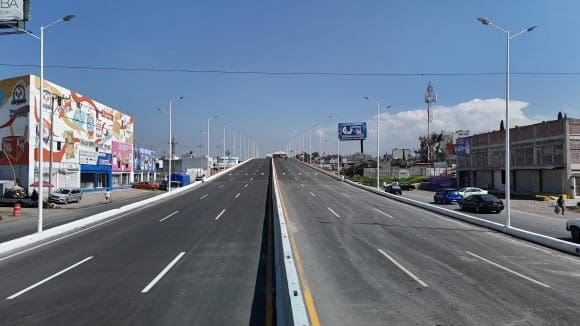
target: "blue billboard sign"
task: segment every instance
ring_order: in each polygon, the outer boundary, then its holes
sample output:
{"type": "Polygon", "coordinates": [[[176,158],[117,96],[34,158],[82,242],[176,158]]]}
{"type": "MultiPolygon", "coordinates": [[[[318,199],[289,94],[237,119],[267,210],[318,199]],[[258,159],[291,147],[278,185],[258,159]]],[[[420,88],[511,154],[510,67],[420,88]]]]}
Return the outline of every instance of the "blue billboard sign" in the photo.
{"type": "Polygon", "coordinates": [[[355,123],[338,123],[338,137],[340,141],[363,140],[367,139],[367,129],[366,122],[359,122],[355,123]]]}

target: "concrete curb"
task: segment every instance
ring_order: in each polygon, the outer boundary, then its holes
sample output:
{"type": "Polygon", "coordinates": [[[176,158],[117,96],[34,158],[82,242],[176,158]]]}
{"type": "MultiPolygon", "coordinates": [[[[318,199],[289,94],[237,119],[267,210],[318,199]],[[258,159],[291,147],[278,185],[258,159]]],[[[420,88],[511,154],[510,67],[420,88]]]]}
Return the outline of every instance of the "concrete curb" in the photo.
{"type": "Polygon", "coordinates": [[[272,177],[274,190],[273,195],[275,203],[274,216],[275,221],[274,225],[275,257],[275,269],[277,289],[276,293],[277,323],[281,325],[309,325],[309,322],[297,272],[291,245],[286,225],[286,218],[280,200],[280,195],[276,171],[273,158],[272,160],[272,177]]]}
{"type": "MultiPolygon", "coordinates": [[[[421,208],[469,223],[480,226],[513,236],[518,238],[532,242],[557,250],[575,255],[580,256],[580,244],[575,243],[562,240],[541,234],[513,227],[506,228],[505,225],[479,218],[466,214],[450,210],[445,208],[384,192],[371,187],[356,183],[349,180],[345,180],[346,183],[379,195],[421,208]]],[[[338,180],[342,180],[342,178],[336,176],[324,170],[302,163],[311,168],[324,173],[338,180]]]]}
{"type": "MultiPolygon", "coordinates": [[[[45,230],[41,233],[35,233],[19,238],[0,243],[0,255],[2,255],[21,248],[29,246],[54,238],[58,236],[85,228],[95,223],[103,221],[107,219],[116,217],[122,214],[142,209],[147,205],[166,200],[171,197],[182,194],[204,183],[200,181],[196,181],[191,184],[171,191],[163,194],[107,211],[103,212],[81,219],[77,220],[45,230]]],[[[212,181],[223,174],[234,170],[249,161],[249,159],[229,169],[223,171],[206,179],[206,183],[212,181]]]]}

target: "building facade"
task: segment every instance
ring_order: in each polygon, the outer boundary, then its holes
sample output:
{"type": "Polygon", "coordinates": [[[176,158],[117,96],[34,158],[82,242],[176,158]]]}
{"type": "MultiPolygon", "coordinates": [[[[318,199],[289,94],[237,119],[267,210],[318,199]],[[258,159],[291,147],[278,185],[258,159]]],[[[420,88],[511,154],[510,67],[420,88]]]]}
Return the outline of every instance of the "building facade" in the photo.
{"type": "MultiPolygon", "coordinates": [[[[18,77],[0,80],[0,137],[2,141],[2,151],[0,161],[0,179],[15,180],[31,193],[33,183],[38,181],[38,170],[39,152],[43,157],[44,179],[56,187],[81,187],[85,191],[104,189],[119,185],[129,185],[130,177],[115,183],[113,177],[115,158],[119,157],[114,149],[116,143],[128,144],[131,150],[133,141],[133,118],[112,108],[97,102],[90,98],[45,80],[44,94],[40,95],[40,78],[32,74],[18,77]],[[43,130],[39,131],[40,109],[43,113],[43,130]]],[[[131,163],[122,171],[131,173],[131,163]]]]}
{"type": "MultiPolygon", "coordinates": [[[[510,129],[510,178],[512,190],[517,193],[534,193],[567,194],[573,197],[580,195],[580,192],[576,185],[580,186],[580,119],[565,119],[546,121],[532,125],[510,129]]],[[[457,159],[458,181],[460,186],[485,186],[502,191],[505,189],[505,130],[500,130],[458,139],[456,146],[457,159]]]]}

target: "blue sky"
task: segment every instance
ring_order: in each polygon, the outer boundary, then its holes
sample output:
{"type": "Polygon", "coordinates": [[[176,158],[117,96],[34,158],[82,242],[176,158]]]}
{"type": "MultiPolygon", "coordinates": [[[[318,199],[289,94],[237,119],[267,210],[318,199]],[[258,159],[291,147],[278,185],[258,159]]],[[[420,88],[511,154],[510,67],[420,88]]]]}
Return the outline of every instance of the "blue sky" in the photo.
{"type": "MultiPolygon", "coordinates": [[[[37,34],[40,26],[72,12],[78,15],[73,21],[54,26],[45,33],[45,65],[104,66],[245,71],[377,73],[503,73],[505,69],[505,38],[503,34],[476,21],[476,17],[483,17],[514,32],[538,24],[538,29],[515,38],[511,43],[511,72],[580,72],[580,45],[575,34],[580,28],[580,2],[572,1],[197,1],[95,1],[33,0],[28,28],[37,34]]],[[[393,147],[418,148],[418,136],[426,133],[424,91],[430,80],[440,98],[435,108],[434,130],[468,129],[474,132],[497,129],[503,116],[504,76],[274,76],[234,74],[104,71],[46,68],[45,78],[135,116],[135,143],[164,151],[167,145],[168,117],[154,110],[174,97],[184,96],[183,100],[174,104],[174,134],[178,143],[176,152],[201,151],[195,146],[206,143],[207,117],[220,116],[213,124],[215,143],[223,141],[223,126],[228,123],[227,148],[231,147],[232,129],[240,130],[255,140],[263,153],[284,149],[292,135],[303,135],[305,129],[320,129],[313,131],[313,150],[319,150],[319,132],[324,135],[323,150],[335,152],[335,127],[328,114],[336,115],[343,121],[369,121],[369,137],[365,147],[373,154],[376,150],[376,105],[361,99],[369,95],[393,107],[381,115],[381,152],[389,152],[393,147]]],[[[510,84],[516,125],[554,118],[559,110],[571,117],[580,117],[580,76],[513,76],[510,84]]],[[[39,64],[39,43],[27,35],[0,36],[0,64],[39,64]]],[[[38,67],[17,68],[1,65],[0,78],[30,73],[39,74],[38,67]]],[[[358,151],[357,143],[342,143],[341,152],[358,151]]]]}

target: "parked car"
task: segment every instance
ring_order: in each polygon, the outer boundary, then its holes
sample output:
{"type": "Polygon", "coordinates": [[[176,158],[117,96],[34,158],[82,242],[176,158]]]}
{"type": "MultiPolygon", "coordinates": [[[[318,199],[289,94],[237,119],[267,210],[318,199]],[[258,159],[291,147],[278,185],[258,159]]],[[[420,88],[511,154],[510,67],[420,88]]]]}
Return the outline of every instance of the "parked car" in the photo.
{"type": "Polygon", "coordinates": [[[155,190],[159,189],[159,187],[156,183],[150,182],[141,182],[133,184],[132,188],[138,189],[151,190],[155,190]]]}
{"type": "Polygon", "coordinates": [[[488,191],[480,188],[472,187],[465,187],[460,189],[459,188],[458,193],[464,198],[476,194],[488,194],[488,191]]]}
{"type": "Polygon", "coordinates": [[[503,202],[499,199],[493,195],[487,194],[474,194],[476,195],[471,195],[463,199],[460,204],[460,208],[463,210],[472,210],[477,213],[484,212],[491,212],[500,213],[504,208],[503,202]]]}
{"type": "Polygon", "coordinates": [[[67,204],[71,202],[79,202],[82,198],[82,193],[80,188],[71,187],[69,188],[62,188],[58,189],[50,194],[48,201],[61,204],[67,204]]]}
{"type": "Polygon", "coordinates": [[[434,202],[437,203],[449,204],[454,202],[457,203],[461,202],[462,198],[460,194],[458,193],[457,189],[451,188],[445,188],[440,190],[439,190],[435,193],[434,198],[434,202]]]}
{"type": "MultiPolygon", "coordinates": [[[[167,181],[163,181],[159,184],[158,189],[161,190],[168,190],[168,185],[167,181]]],[[[172,181],[171,184],[171,188],[177,188],[181,187],[181,182],[177,181],[172,181]]]]}
{"type": "Polygon", "coordinates": [[[195,181],[202,181],[203,183],[204,179],[204,176],[198,176],[200,175],[196,176],[195,181]]]}
{"type": "Polygon", "coordinates": [[[406,183],[400,183],[399,185],[402,191],[403,190],[409,191],[417,188],[415,186],[414,184],[406,183]]]}
{"type": "Polygon", "coordinates": [[[571,232],[571,235],[574,241],[579,242],[580,242],[580,219],[574,219],[566,222],[566,230],[571,232]]]}
{"type": "Polygon", "coordinates": [[[7,190],[0,198],[0,206],[7,206],[12,207],[15,203],[20,203],[22,207],[36,207],[38,204],[38,198],[34,199],[26,195],[23,191],[19,191],[7,190]]]}
{"type": "Polygon", "coordinates": [[[384,186],[384,191],[393,194],[398,195],[402,195],[402,191],[401,187],[397,184],[395,183],[391,183],[393,184],[388,184],[384,186]]]}

